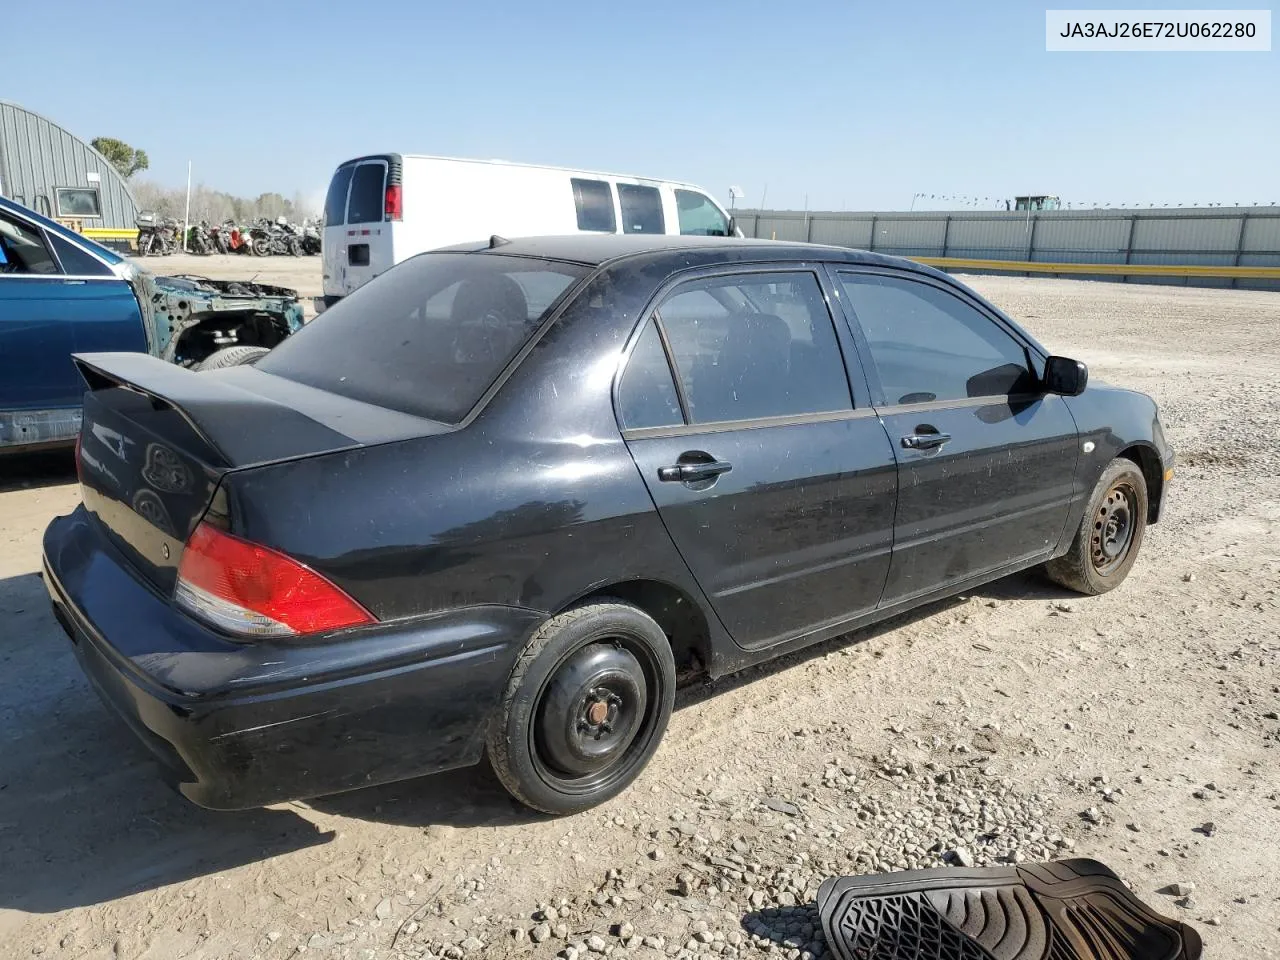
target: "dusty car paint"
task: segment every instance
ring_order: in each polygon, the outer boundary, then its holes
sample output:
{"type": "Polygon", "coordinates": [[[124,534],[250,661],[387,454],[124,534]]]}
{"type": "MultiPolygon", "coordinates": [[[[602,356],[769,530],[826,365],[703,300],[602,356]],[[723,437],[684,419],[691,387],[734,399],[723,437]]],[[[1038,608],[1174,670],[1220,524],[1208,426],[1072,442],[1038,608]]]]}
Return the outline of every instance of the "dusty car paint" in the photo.
{"type": "MultiPolygon", "coordinates": [[[[647,611],[670,637],[683,674],[717,677],[1061,555],[1108,460],[1132,456],[1153,479],[1173,464],[1149,398],[1095,384],[1078,397],[1047,396],[955,404],[956,416],[957,453],[922,472],[903,451],[893,417],[864,368],[855,321],[837,294],[830,271],[844,265],[920,276],[966,296],[1043,361],[1049,352],[1001,312],[938,271],[892,258],[842,249],[731,240],[703,243],[612,237],[521,241],[446,255],[547,257],[594,267],[459,424],[447,425],[382,410],[249,367],[198,376],[142,358],[85,357],[92,392],[84,434],[85,506],[52,524],[45,536],[46,578],[55,609],[107,699],[170,761],[186,795],[211,806],[246,806],[475,763],[512,662],[539,623],[587,598],[617,598],[647,611]],[[848,414],[791,418],[795,423],[624,430],[615,411],[617,381],[641,323],[672,285],[702,272],[749,271],[762,264],[814,272],[821,282],[854,401],[848,414]],[[236,643],[178,613],[168,601],[185,539],[200,519],[295,558],[338,585],[382,621],[376,626],[292,642],[236,643]],[[657,470],[693,446],[735,463],[712,487],[656,482],[657,470]],[[937,495],[899,518],[904,474],[937,495]],[[965,538],[975,511],[991,535],[978,549],[965,538]],[[1001,480],[977,501],[969,480],[990,470],[1001,480]],[[248,404],[257,430],[236,432],[235,403],[248,404]],[[1040,518],[1028,536],[1010,513],[1021,505],[1040,518]],[[166,409],[185,412],[183,429],[162,431],[166,409]],[[171,470],[145,470],[158,443],[171,470]],[[133,437],[137,450],[108,446],[103,437],[133,437]],[[895,574],[897,541],[915,543],[895,574]]],[[[1152,519],[1157,518],[1164,488],[1151,484],[1152,519]]]]}

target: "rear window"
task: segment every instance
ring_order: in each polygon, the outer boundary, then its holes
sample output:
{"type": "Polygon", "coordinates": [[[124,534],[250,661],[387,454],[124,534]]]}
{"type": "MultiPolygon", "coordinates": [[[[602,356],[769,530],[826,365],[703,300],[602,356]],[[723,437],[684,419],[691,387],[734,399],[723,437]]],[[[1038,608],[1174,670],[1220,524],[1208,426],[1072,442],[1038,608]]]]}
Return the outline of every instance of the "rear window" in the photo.
{"type": "Polygon", "coordinates": [[[333,177],[326,198],[324,216],[325,226],[341,225],[345,224],[347,194],[354,169],[352,165],[338,168],[333,177]]]}
{"type": "Polygon", "coordinates": [[[276,347],[256,364],[262,371],[357,400],[448,423],[457,423],[465,416],[534,333],[563,293],[588,270],[584,267],[534,259],[489,255],[425,254],[411,258],[355,291],[276,347]]]}
{"type": "Polygon", "coordinates": [[[385,182],[386,166],[383,162],[361,163],[355,169],[352,180],[347,210],[347,223],[352,224],[383,221],[385,212],[385,182]]]}

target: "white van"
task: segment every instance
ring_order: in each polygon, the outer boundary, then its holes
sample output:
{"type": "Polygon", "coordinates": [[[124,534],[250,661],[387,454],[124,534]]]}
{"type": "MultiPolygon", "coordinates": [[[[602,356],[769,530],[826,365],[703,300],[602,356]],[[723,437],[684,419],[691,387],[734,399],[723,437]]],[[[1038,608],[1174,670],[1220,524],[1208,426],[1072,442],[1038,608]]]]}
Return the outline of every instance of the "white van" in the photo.
{"type": "Polygon", "coordinates": [[[383,154],[349,160],[337,168],[327,192],[323,238],[323,297],[316,300],[319,311],[397,263],[424,251],[498,235],[508,238],[581,233],[644,233],[728,236],[734,232],[730,216],[704,189],[683,183],[524,164],[415,155],[383,154]]]}

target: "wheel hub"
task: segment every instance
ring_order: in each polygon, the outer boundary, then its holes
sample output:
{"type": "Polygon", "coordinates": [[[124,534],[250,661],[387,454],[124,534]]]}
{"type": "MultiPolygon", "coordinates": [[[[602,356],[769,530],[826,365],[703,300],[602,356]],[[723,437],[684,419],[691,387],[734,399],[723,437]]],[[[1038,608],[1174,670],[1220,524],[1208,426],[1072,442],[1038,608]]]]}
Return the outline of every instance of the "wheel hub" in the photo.
{"type": "Polygon", "coordinates": [[[1107,492],[1095,515],[1091,540],[1091,556],[1094,568],[1099,573],[1108,574],[1123,562],[1132,543],[1135,528],[1132,497],[1126,486],[1118,485],[1107,492]]]}
{"type": "Polygon", "coordinates": [[[536,749],[548,765],[560,773],[573,777],[587,776],[606,768],[625,754],[644,718],[648,699],[644,672],[635,656],[625,649],[608,642],[597,642],[576,651],[552,673],[538,708],[534,729],[536,749]]]}

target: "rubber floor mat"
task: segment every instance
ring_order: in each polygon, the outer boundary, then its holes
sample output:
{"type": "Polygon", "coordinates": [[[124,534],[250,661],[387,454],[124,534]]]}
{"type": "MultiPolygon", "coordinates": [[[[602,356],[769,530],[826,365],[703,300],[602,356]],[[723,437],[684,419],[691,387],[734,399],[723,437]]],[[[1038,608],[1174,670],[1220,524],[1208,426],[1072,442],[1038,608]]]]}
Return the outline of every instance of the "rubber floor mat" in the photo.
{"type": "Polygon", "coordinates": [[[1197,960],[1201,955],[1201,939],[1192,927],[1158,914],[1131,893],[1113,871],[1097,861],[1084,858],[1005,868],[937,869],[826,880],[818,892],[817,903],[828,943],[839,960],[1197,960]]]}

